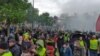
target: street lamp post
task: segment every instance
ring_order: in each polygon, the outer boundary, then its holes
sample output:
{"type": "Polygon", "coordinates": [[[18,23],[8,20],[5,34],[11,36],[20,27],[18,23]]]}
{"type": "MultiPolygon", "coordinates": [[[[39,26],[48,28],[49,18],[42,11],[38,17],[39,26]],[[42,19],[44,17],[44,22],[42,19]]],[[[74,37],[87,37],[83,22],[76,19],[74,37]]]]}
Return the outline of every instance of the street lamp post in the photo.
{"type": "Polygon", "coordinates": [[[34,0],[33,1],[33,9],[34,7],[34,0]]]}

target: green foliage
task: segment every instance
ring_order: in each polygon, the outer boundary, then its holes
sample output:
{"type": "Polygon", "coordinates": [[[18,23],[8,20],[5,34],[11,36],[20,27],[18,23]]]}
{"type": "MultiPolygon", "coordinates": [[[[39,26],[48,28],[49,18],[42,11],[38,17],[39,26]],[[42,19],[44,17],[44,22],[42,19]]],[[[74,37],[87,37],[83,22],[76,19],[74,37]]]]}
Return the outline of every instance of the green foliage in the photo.
{"type": "Polygon", "coordinates": [[[52,16],[51,18],[48,12],[47,14],[47,12],[40,15],[39,16],[39,12],[38,9],[32,7],[32,5],[31,5],[28,10],[27,19],[27,21],[34,23],[32,22],[36,22],[42,25],[49,25],[50,26],[54,24],[54,18],[52,16]]]}
{"type": "Polygon", "coordinates": [[[41,24],[42,25],[49,25],[49,26],[54,24],[55,23],[54,18],[55,17],[50,17],[49,13],[44,13],[40,15],[39,14],[39,10],[35,8],[33,8],[33,6],[29,3],[26,2],[29,0],[0,0],[0,21],[5,20],[6,19],[10,25],[10,23],[18,23],[22,22],[26,20],[30,22],[37,22],[41,24]]]}
{"type": "Polygon", "coordinates": [[[28,11],[27,16],[27,21],[31,22],[31,23],[35,21],[37,21],[38,17],[39,17],[39,13],[38,9],[32,7],[31,3],[30,5],[27,11],[28,11]]]}
{"type": "Polygon", "coordinates": [[[43,13],[41,16],[40,14],[39,21],[42,25],[46,25],[50,26],[53,25],[54,21],[54,18],[52,17],[50,17],[49,13],[45,12],[47,13],[43,13]]]}
{"type": "Polygon", "coordinates": [[[1,18],[0,19],[4,19],[4,18],[9,20],[11,24],[12,23],[18,23],[24,21],[25,17],[27,13],[26,11],[29,5],[27,2],[28,1],[22,0],[0,0],[0,14],[1,18]]]}

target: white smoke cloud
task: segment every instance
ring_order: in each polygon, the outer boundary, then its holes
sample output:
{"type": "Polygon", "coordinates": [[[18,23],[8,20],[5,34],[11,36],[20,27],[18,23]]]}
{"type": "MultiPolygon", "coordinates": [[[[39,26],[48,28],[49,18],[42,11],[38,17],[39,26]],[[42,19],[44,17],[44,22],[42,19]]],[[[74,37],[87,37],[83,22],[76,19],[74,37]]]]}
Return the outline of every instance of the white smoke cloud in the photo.
{"type": "Polygon", "coordinates": [[[90,12],[88,13],[95,12],[100,12],[100,0],[70,0],[70,1],[64,4],[63,4],[62,8],[62,12],[66,13],[64,12],[66,11],[68,13],[75,13],[75,12],[79,13],[83,13],[90,12]],[[65,5],[67,6],[64,6],[65,5]]]}
{"type": "MultiPolygon", "coordinates": [[[[55,16],[53,15],[58,15],[58,17],[61,13],[61,9],[63,8],[61,8],[64,3],[65,5],[65,3],[69,1],[67,0],[62,0],[64,1],[60,0],[34,0],[34,7],[39,9],[40,14],[44,12],[49,12],[51,14],[49,15],[55,16]]],[[[33,0],[29,0],[29,2],[33,3],[33,0]]]]}
{"type": "Polygon", "coordinates": [[[35,7],[38,8],[39,8],[40,14],[44,12],[48,12],[52,15],[59,15],[57,16],[61,15],[61,19],[62,18],[65,20],[61,20],[63,25],[68,29],[73,30],[86,30],[91,31],[89,30],[95,31],[95,29],[96,21],[100,12],[100,0],[34,0],[35,2],[35,7]],[[69,15],[71,14],[71,15],[69,18],[68,15],[69,15]]]}
{"type": "MultiPolygon", "coordinates": [[[[79,13],[92,12],[100,12],[100,0],[34,0],[35,7],[38,8],[39,8],[40,12],[41,13],[45,12],[49,12],[49,13],[54,15],[64,13],[75,13],[75,12],[79,13]],[[58,14],[58,12],[59,12],[59,13],[58,14]]],[[[29,2],[33,3],[33,0],[29,0],[29,2]]]]}
{"type": "Polygon", "coordinates": [[[95,31],[96,23],[96,21],[99,15],[100,11],[100,0],[70,0],[70,1],[62,5],[62,15],[68,16],[66,15],[71,14],[70,18],[62,17],[60,17],[65,19],[61,21],[63,22],[62,23],[66,24],[63,26],[66,26],[67,29],[74,30],[79,30],[84,31],[82,30],[87,31],[95,31]],[[64,6],[65,5],[67,6],[64,6]]]}

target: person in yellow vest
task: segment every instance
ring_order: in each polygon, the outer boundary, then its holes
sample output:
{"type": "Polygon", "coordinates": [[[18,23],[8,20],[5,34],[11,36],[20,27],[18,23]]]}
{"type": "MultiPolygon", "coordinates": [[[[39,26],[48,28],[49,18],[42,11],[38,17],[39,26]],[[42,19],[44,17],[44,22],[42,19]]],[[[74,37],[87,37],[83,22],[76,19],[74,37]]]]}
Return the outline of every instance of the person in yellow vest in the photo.
{"type": "Polygon", "coordinates": [[[65,33],[64,36],[64,42],[70,41],[70,34],[69,33],[65,33]]]}
{"type": "Polygon", "coordinates": [[[86,56],[86,52],[85,43],[82,37],[80,37],[79,40],[80,48],[81,56],[86,56]]]}
{"type": "Polygon", "coordinates": [[[97,39],[96,40],[96,35],[95,36],[94,34],[90,40],[90,56],[98,56],[97,53],[99,45],[99,43],[97,39]]]}
{"type": "Polygon", "coordinates": [[[39,56],[46,56],[46,49],[42,44],[38,43],[37,45],[36,52],[35,53],[39,56]]]}
{"type": "Polygon", "coordinates": [[[26,41],[27,40],[29,40],[30,36],[28,32],[25,32],[23,35],[23,39],[26,41]]]}
{"type": "Polygon", "coordinates": [[[46,49],[44,45],[45,45],[44,41],[41,36],[41,34],[38,38],[38,40],[36,42],[37,46],[36,51],[37,49],[37,55],[40,56],[46,56],[46,49]]]}
{"type": "Polygon", "coordinates": [[[12,54],[8,49],[7,51],[8,48],[6,43],[4,42],[0,42],[0,56],[12,56],[12,54]]]}

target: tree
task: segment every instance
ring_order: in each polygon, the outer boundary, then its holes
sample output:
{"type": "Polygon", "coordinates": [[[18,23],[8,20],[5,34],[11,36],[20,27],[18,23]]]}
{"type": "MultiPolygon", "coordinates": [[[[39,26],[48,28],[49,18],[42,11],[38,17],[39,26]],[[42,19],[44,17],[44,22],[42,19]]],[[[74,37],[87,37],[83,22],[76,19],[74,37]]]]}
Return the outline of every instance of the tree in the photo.
{"type": "Polygon", "coordinates": [[[41,25],[46,25],[50,26],[54,24],[52,23],[56,22],[54,21],[54,17],[50,17],[49,13],[46,12],[40,15],[39,16],[39,12],[38,9],[32,7],[32,5],[31,5],[28,10],[27,19],[27,21],[33,23],[34,22],[35,23],[36,22],[41,25]]]}
{"type": "Polygon", "coordinates": [[[28,11],[27,16],[27,21],[33,23],[31,22],[37,21],[37,20],[39,16],[39,10],[37,8],[33,8],[33,7],[30,3],[30,5],[27,11],[28,11]]]}
{"type": "Polygon", "coordinates": [[[46,13],[41,14],[39,18],[39,21],[37,22],[39,22],[43,25],[48,25],[49,26],[53,25],[54,21],[54,18],[52,17],[50,17],[49,13],[46,12],[46,13]]]}
{"type": "Polygon", "coordinates": [[[29,3],[27,3],[27,0],[0,0],[0,13],[1,19],[6,19],[11,22],[8,23],[19,23],[23,21],[24,21],[25,18],[27,13],[27,8],[29,7],[29,3]]]}

